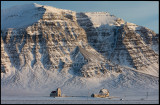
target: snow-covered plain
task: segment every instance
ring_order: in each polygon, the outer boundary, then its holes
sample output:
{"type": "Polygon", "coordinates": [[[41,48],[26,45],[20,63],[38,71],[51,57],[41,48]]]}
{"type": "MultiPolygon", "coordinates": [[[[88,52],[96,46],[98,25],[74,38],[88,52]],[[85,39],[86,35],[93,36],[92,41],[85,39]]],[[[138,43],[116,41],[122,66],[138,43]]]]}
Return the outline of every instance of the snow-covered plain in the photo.
{"type": "MultiPolygon", "coordinates": [[[[19,93],[13,95],[13,94],[9,96],[9,95],[2,95],[1,98],[1,103],[4,104],[42,104],[158,104],[159,102],[159,93],[158,89],[153,90],[151,89],[146,89],[140,90],[131,88],[127,88],[125,89],[114,89],[110,90],[110,98],[95,98],[91,97],[91,90],[87,90],[89,91],[85,93],[87,94],[76,96],[78,95],[73,95],[63,94],[63,89],[62,92],[62,96],[67,96],[65,97],[60,97],[52,98],[54,97],[49,97],[49,92],[47,96],[47,94],[42,94],[44,90],[40,90],[42,91],[38,93],[34,93],[34,91],[31,95],[31,92],[27,94],[28,93],[22,95],[18,94],[19,93]],[[121,100],[122,99],[124,100],[121,100]]],[[[98,94],[99,91],[100,90],[96,89],[98,94]]],[[[2,94],[3,94],[3,90],[2,89],[2,94]]],[[[78,90],[77,91],[78,93],[78,90]]]]}
{"type": "Polygon", "coordinates": [[[158,92],[147,92],[149,93],[141,92],[137,93],[135,90],[135,92],[125,91],[124,93],[118,92],[119,95],[114,97],[115,96],[110,96],[114,98],[95,98],[88,96],[83,96],[61,97],[57,97],[55,98],[47,96],[2,96],[1,99],[1,103],[4,104],[157,104],[159,103],[158,96],[158,92]],[[148,97],[147,95],[148,93],[148,97]],[[122,99],[124,100],[121,100],[122,99]]]}

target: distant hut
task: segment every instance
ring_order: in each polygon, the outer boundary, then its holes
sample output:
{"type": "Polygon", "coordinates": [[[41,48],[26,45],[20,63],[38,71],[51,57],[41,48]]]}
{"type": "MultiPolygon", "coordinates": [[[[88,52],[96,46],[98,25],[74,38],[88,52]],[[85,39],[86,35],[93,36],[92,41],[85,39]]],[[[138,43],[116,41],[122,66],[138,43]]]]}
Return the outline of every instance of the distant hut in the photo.
{"type": "Polygon", "coordinates": [[[56,91],[52,91],[50,94],[50,97],[61,97],[61,89],[59,88],[58,87],[56,91]]]}
{"type": "Polygon", "coordinates": [[[61,92],[60,88],[57,88],[57,96],[60,97],[61,97],[61,92]]]}
{"type": "Polygon", "coordinates": [[[102,88],[99,92],[99,94],[92,94],[91,97],[98,97],[102,98],[109,97],[109,91],[108,90],[103,88],[103,90],[102,88]]]}
{"type": "Polygon", "coordinates": [[[103,90],[102,88],[99,92],[99,94],[107,94],[109,97],[109,91],[108,90],[103,88],[103,90]]]}

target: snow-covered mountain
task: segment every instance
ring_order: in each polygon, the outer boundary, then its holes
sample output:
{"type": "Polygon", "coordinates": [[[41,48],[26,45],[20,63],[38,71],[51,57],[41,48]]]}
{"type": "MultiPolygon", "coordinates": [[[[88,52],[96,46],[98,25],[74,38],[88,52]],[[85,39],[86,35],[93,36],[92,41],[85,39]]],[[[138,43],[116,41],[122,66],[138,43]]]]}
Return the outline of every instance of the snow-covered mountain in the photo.
{"type": "Polygon", "coordinates": [[[123,87],[136,87],[157,88],[159,83],[159,34],[154,33],[153,31],[145,27],[136,25],[136,24],[126,22],[119,18],[106,12],[97,12],[77,13],[74,11],[60,9],[53,7],[36,4],[36,3],[19,6],[17,6],[7,9],[1,11],[1,82],[1,86],[3,89],[17,87],[21,89],[33,89],[42,88],[48,91],[60,87],[66,92],[73,91],[78,89],[83,91],[85,94],[87,88],[94,89],[100,87],[114,88],[123,87]]]}

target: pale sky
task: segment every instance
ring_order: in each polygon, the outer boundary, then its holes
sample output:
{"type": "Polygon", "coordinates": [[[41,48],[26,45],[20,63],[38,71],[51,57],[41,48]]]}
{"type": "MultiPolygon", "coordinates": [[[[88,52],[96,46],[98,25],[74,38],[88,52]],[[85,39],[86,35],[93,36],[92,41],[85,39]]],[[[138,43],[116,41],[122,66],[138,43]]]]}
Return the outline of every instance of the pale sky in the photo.
{"type": "Polygon", "coordinates": [[[1,1],[1,9],[9,8],[9,7],[17,5],[29,4],[30,3],[35,3],[43,5],[47,5],[52,6],[57,8],[66,9],[78,12],[109,12],[110,14],[120,18],[126,21],[137,24],[137,25],[144,26],[156,32],[157,33],[159,33],[159,1],[1,1]]]}

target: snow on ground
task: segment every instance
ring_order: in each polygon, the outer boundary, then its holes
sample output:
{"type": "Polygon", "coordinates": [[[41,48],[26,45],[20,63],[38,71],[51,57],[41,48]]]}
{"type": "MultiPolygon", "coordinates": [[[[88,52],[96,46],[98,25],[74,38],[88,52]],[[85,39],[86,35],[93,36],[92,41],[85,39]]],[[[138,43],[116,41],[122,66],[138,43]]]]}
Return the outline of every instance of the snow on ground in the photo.
{"type": "Polygon", "coordinates": [[[84,104],[127,104],[153,104],[153,103],[157,104],[159,101],[159,94],[158,83],[156,86],[154,79],[149,77],[144,76],[132,71],[133,72],[128,72],[124,70],[125,71],[123,74],[119,75],[115,73],[110,74],[106,75],[107,77],[100,78],[95,77],[91,78],[86,78],[75,76],[70,75],[72,74],[62,74],[56,71],[53,75],[50,71],[50,76],[53,77],[45,81],[47,83],[43,83],[43,85],[37,84],[38,82],[33,81],[34,85],[33,86],[35,87],[30,87],[30,85],[24,84],[20,84],[26,86],[24,87],[17,87],[16,84],[12,84],[12,86],[5,86],[1,85],[1,103],[22,103],[43,104],[41,103],[49,104],[53,103],[58,104],[58,103],[65,104],[75,104],[79,103],[84,104]],[[107,88],[108,89],[110,93],[110,97],[115,97],[111,99],[105,98],[94,98],[90,97],[92,93],[99,93],[99,90],[103,88],[107,88]],[[57,89],[55,88],[60,87],[62,92],[62,96],[70,96],[68,97],[59,97],[55,98],[49,97],[49,95],[51,91],[57,89]],[[147,85],[145,86],[139,86],[141,85],[147,85]],[[125,99],[121,101],[120,99],[125,99]],[[140,78],[139,76],[141,76],[141,80],[140,78]],[[153,83],[150,82],[152,81],[153,83]]]}
{"type": "Polygon", "coordinates": [[[12,101],[2,100],[1,103],[4,104],[157,104],[159,103],[157,99],[157,101],[151,100],[130,100],[132,101],[128,100],[122,100],[124,101],[116,100],[37,100],[39,101],[35,100],[17,100],[13,101],[12,99],[12,101]]]}
{"type": "Polygon", "coordinates": [[[133,93],[133,91],[130,95],[130,92],[125,92],[125,97],[120,96],[112,98],[95,98],[88,96],[70,97],[57,97],[55,98],[47,96],[2,96],[1,99],[1,103],[4,104],[157,104],[159,103],[158,96],[158,92],[148,92],[148,96],[144,94],[138,95],[133,93]],[[121,100],[122,99],[124,100],[121,100]]]}
{"type": "MultiPolygon", "coordinates": [[[[62,92],[62,96],[68,96],[69,97],[60,97],[52,98],[54,97],[49,97],[49,92],[48,95],[39,95],[38,93],[33,95],[33,93],[31,96],[31,91],[29,94],[19,95],[14,94],[10,95],[1,95],[1,103],[4,104],[41,104],[158,104],[159,102],[159,91],[158,89],[152,90],[153,89],[143,90],[139,90],[131,88],[129,90],[129,88],[127,89],[117,89],[110,91],[110,98],[93,98],[90,93],[87,95],[79,96],[73,95],[73,96],[65,94],[65,95],[63,93],[63,89],[62,92]],[[121,100],[122,99],[124,100],[121,100]]],[[[100,92],[99,91],[98,88],[96,93],[100,92]]]]}

